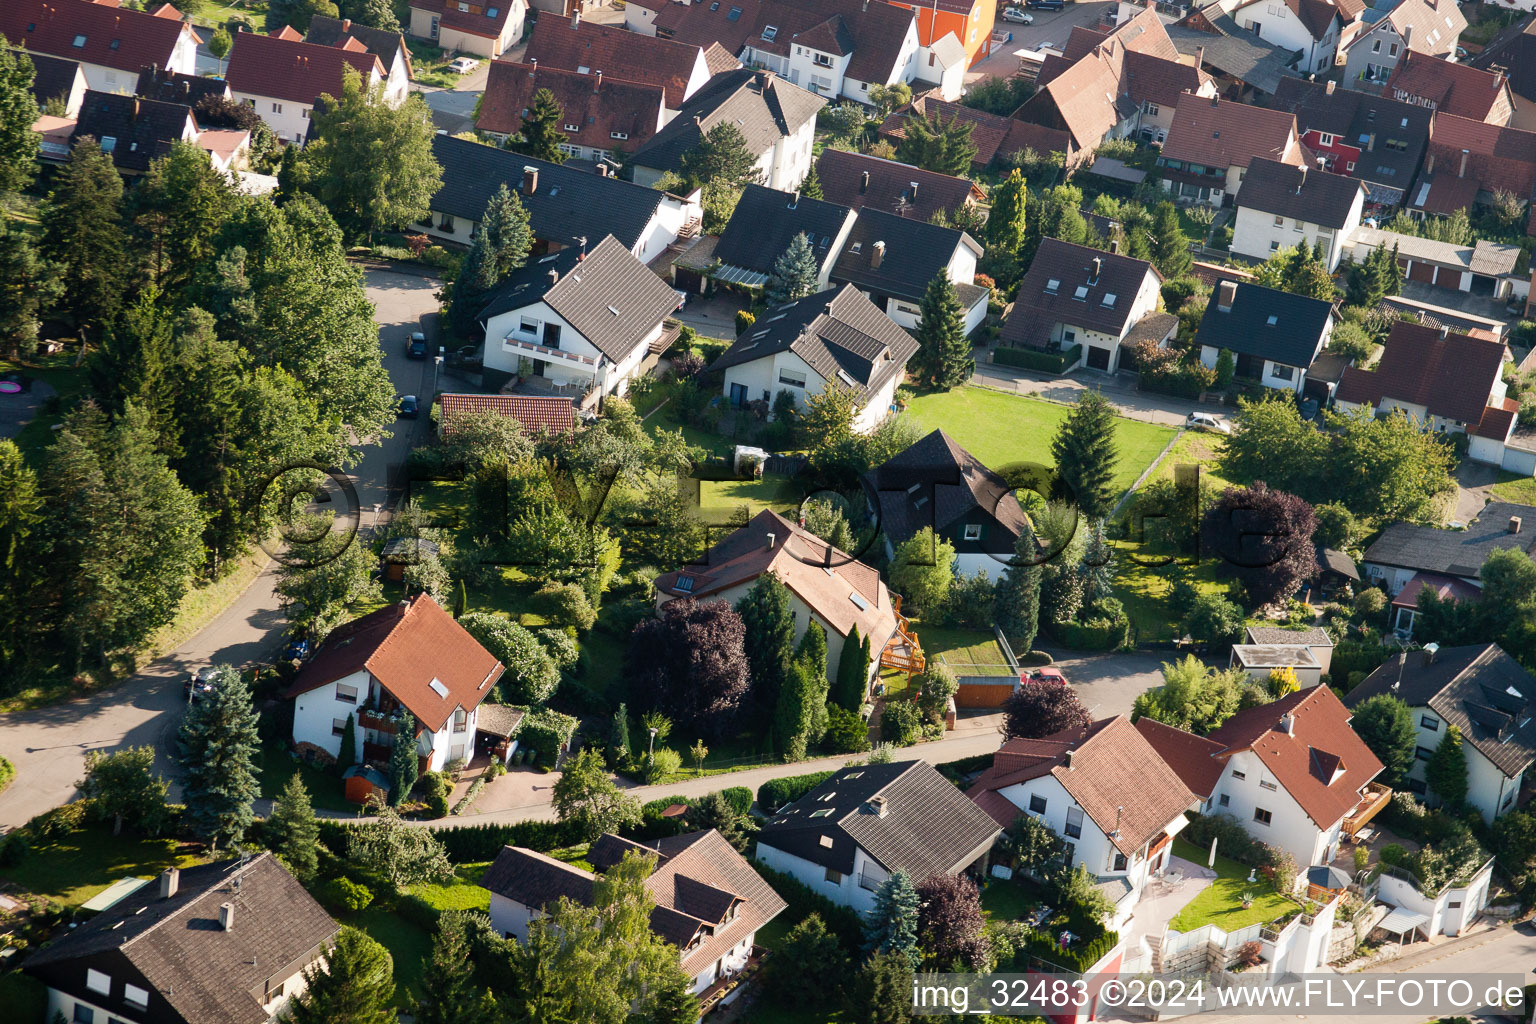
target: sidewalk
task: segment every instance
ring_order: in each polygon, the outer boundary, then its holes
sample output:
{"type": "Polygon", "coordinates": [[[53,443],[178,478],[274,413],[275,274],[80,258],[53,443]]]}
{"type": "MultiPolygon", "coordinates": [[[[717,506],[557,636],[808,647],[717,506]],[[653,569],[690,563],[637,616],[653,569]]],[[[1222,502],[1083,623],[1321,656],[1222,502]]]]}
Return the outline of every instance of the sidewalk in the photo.
{"type": "Polygon", "coordinates": [[[1182,426],[1191,411],[1216,411],[1220,406],[1141,392],[1125,385],[1120,379],[1088,371],[1080,376],[1055,377],[1036,374],[1024,369],[978,362],[972,381],[975,385],[1067,404],[1075,403],[1082,391],[1097,390],[1127,418],[1169,426],[1182,426]]]}

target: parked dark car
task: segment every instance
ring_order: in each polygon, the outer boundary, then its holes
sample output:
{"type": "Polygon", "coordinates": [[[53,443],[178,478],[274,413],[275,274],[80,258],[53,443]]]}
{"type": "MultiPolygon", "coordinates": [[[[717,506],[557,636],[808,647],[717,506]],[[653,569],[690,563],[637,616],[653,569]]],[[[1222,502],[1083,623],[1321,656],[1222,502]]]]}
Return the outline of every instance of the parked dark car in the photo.
{"type": "Polygon", "coordinates": [[[1025,7],[1034,10],[1043,10],[1054,11],[1064,9],[1065,4],[1065,0],[1026,0],[1025,7]]]}
{"type": "Polygon", "coordinates": [[[427,342],[423,332],[413,332],[410,337],[407,348],[407,357],[414,359],[425,359],[427,355],[427,342]]]}
{"type": "Polygon", "coordinates": [[[399,398],[398,405],[398,417],[416,419],[419,415],[419,405],[417,397],[413,395],[404,395],[399,398]]]}
{"type": "Polygon", "coordinates": [[[188,703],[195,703],[198,699],[212,691],[214,687],[215,670],[210,666],[192,672],[184,682],[184,696],[188,703]]]}

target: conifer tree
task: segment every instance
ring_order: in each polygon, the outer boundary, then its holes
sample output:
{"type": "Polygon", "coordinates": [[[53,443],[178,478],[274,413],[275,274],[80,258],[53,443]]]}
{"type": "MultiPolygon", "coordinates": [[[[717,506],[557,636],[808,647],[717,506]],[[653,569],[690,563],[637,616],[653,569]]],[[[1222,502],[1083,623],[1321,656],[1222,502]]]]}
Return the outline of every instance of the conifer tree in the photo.
{"type": "Polygon", "coordinates": [[[751,693],[762,708],[771,712],[777,707],[779,683],[787,676],[794,654],[794,627],[790,609],[790,594],[787,586],[772,573],[764,573],[735,606],[745,628],[744,645],[749,665],[751,693]]]}
{"type": "Polygon", "coordinates": [[[21,190],[31,183],[36,173],[36,157],[42,139],[33,129],[40,112],[33,91],[35,71],[32,59],[23,49],[7,47],[4,38],[0,36],[0,192],[21,190]]]}
{"type": "Polygon", "coordinates": [[[773,263],[765,291],[765,297],[770,306],[793,301],[811,294],[815,291],[818,280],[818,269],[816,260],[807,235],[803,232],[796,235],[788,247],[773,263]]]}
{"type": "Polygon", "coordinates": [[[550,89],[542,88],[536,91],[530,104],[527,114],[523,117],[519,137],[509,138],[508,149],[554,163],[563,163],[566,157],[559,147],[564,135],[562,128],[564,113],[562,106],[550,89]]]}
{"type": "Polygon", "coordinates": [[[309,792],[296,771],[289,779],[274,806],[272,814],[265,826],[267,845],[278,854],[294,875],[302,882],[307,883],[312,880],[318,868],[319,827],[314,815],[309,792]]]}
{"type": "Polygon", "coordinates": [[[409,713],[403,713],[396,725],[396,731],[389,764],[389,773],[391,785],[390,804],[396,807],[408,797],[418,778],[419,764],[417,750],[415,720],[409,713]]]}
{"type": "Polygon", "coordinates": [[[305,990],[292,1003],[281,1019],[286,1024],[396,1024],[397,1015],[392,1006],[395,993],[392,958],[381,944],[351,926],[342,926],[328,954],[304,970],[305,990]]]}
{"type": "Polygon", "coordinates": [[[1460,730],[1456,725],[1449,725],[1445,736],[1434,751],[1424,770],[1429,789],[1445,806],[1457,808],[1464,803],[1468,789],[1468,770],[1460,730]]]}
{"type": "Polygon", "coordinates": [[[824,193],[816,165],[812,164],[808,175],[801,184],[800,193],[803,197],[819,200],[824,200],[824,193]]]}
{"type": "Polygon", "coordinates": [[[845,639],[839,658],[836,684],[832,697],[833,702],[846,710],[856,713],[861,709],[868,685],[868,663],[864,643],[855,624],[845,639]]]}
{"type": "Polygon", "coordinates": [[[115,414],[129,401],[145,409],[159,440],[158,449],[173,457],[179,454],[172,404],[176,398],[172,380],[178,376],[174,348],[172,310],[157,286],[150,284],[143,288],[134,304],[125,310],[109,330],[92,367],[91,377],[96,396],[106,410],[115,414]]]}
{"type": "Polygon", "coordinates": [[[227,846],[239,843],[254,818],[252,803],[260,791],[255,767],[260,751],[257,721],[249,688],[238,670],[225,664],[217,667],[210,690],[202,694],[186,711],[178,735],[179,760],[183,775],[183,798],[186,820],[196,834],[208,839],[214,849],[222,840],[227,846]]]}
{"type": "Polygon", "coordinates": [[[1177,210],[1173,203],[1165,201],[1159,204],[1155,212],[1152,231],[1152,262],[1166,280],[1183,276],[1188,272],[1193,262],[1189,250],[1189,240],[1181,228],[1177,210]]]}
{"type": "Polygon", "coordinates": [[[447,912],[440,916],[429,964],[421,983],[423,995],[415,1004],[415,1024],[496,1024],[500,1020],[495,1001],[488,989],[475,983],[467,916],[462,912],[447,912]]]}
{"type": "Polygon", "coordinates": [[[497,282],[524,265],[533,243],[530,215],[517,195],[503,182],[488,204],[481,225],[482,233],[487,236],[488,249],[493,261],[495,278],[497,282]]]}
{"type": "Polygon", "coordinates": [[[1051,447],[1058,478],[1058,498],[1075,502],[1079,512],[1090,518],[1101,519],[1107,517],[1112,507],[1112,481],[1119,454],[1114,431],[1115,414],[1109,402],[1097,391],[1085,391],[1059,428],[1051,447]]]}
{"type": "Polygon", "coordinates": [[[905,957],[913,969],[921,963],[921,952],[917,947],[917,932],[919,912],[919,899],[916,889],[905,870],[894,873],[876,889],[874,907],[865,923],[865,951],[871,953],[892,953],[905,957]]]}
{"type": "Polygon", "coordinates": [[[971,346],[965,334],[964,311],[946,270],[942,270],[929,284],[921,304],[921,319],[917,329],[919,348],[916,359],[920,379],[930,387],[946,391],[964,383],[975,370],[971,346]]]}
{"type": "Polygon", "coordinates": [[[1003,571],[994,591],[994,619],[997,626],[1017,648],[1021,656],[1030,650],[1038,631],[1042,571],[1037,539],[1032,526],[1026,517],[1016,542],[1012,561],[1003,571]]]}
{"type": "Polygon", "coordinates": [[[813,719],[813,705],[817,691],[810,669],[806,662],[797,660],[793,662],[779,689],[778,700],[774,718],[774,733],[776,746],[787,762],[802,760],[805,756],[813,719]]]}
{"type": "Polygon", "coordinates": [[[827,640],[825,632],[819,623],[813,619],[808,624],[796,653],[796,658],[807,667],[811,689],[808,699],[810,710],[809,738],[812,743],[818,741],[826,731],[828,722],[827,705],[829,682],[827,671],[827,640]]]}
{"type": "Polygon", "coordinates": [[[969,172],[971,163],[979,149],[972,137],[974,123],[962,120],[958,115],[946,121],[941,112],[936,109],[925,115],[910,114],[905,120],[903,137],[897,148],[896,155],[898,160],[940,173],[952,175],[963,175],[969,172]]]}
{"type": "Polygon", "coordinates": [[[999,249],[1010,254],[1017,254],[1024,240],[1026,224],[1027,187],[1020,170],[1015,168],[1009,175],[993,192],[991,198],[991,207],[986,224],[987,243],[990,248],[999,249]]]}
{"type": "Polygon", "coordinates": [[[126,278],[125,255],[129,249],[120,214],[124,186],[110,156],[103,154],[96,140],[85,136],[74,143],[70,161],[55,174],[55,188],[43,208],[42,255],[58,267],[64,291],[63,302],[77,323],[99,327],[111,321],[120,309],[126,278]]]}
{"type": "Polygon", "coordinates": [[[30,233],[9,223],[8,219],[0,212],[0,350],[15,355],[30,348],[37,340],[41,324],[41,313],[54,303],[61,289],[54,267],[42,259],[30,233]]]}

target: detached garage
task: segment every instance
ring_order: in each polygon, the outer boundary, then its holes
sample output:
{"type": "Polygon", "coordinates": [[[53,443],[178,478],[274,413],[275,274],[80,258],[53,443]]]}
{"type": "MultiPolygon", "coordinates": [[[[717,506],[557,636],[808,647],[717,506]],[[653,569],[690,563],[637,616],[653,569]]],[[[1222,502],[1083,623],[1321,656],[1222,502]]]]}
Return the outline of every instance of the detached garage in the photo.
{"type": "Polygon", "coordinates": [[[1355,232],[1353,258],[1358,263],[1377,248],[1395,249],[1405,279],[1450,290],[1508,298],[1514,286],[1513,276],[1521,247],[1479,240],[1475,246],[1458,245],[1362,226],[1355,232]]]}

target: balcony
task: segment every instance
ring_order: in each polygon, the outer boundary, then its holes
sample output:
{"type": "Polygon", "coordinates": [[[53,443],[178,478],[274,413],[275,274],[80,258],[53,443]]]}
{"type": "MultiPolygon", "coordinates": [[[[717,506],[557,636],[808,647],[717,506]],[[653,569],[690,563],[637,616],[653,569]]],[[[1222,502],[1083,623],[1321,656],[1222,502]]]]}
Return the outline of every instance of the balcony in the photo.
{"type": "Polygon", "coordinates": [[[538,344],[531,332],[514,331],[506,334],[503,344],[505,350],[517,352],[531,359],[557,363],[570,367],[580,368],[595,375],[598,367],[597,359],[538,344]]]}
{"type": "Polygon", "coordinates": [[[371,730],[382,733],[394,734],[398,727],[398,720],[390,715],[370,710],[361,710],[357,712],[357,722],[364,730],[371,730]]]}
{"type": "Polygon", "coordinates": [[[1362,792],[1361,800],[1349,815],[1345,817],[1342,828],[1344,834],[1352,837],[1380,812],[1391,800],[1392,790],[1384,785],[1373,782],[1368,784],[1362,792]]]}
{"type": "Polygon", "coordinates": [[[861,872],[858,877],[858,883],[860,887],[869,891],[877,891],[879,888],[887,879],[883,877],[878,877],[865,872],[861,872]]]}

